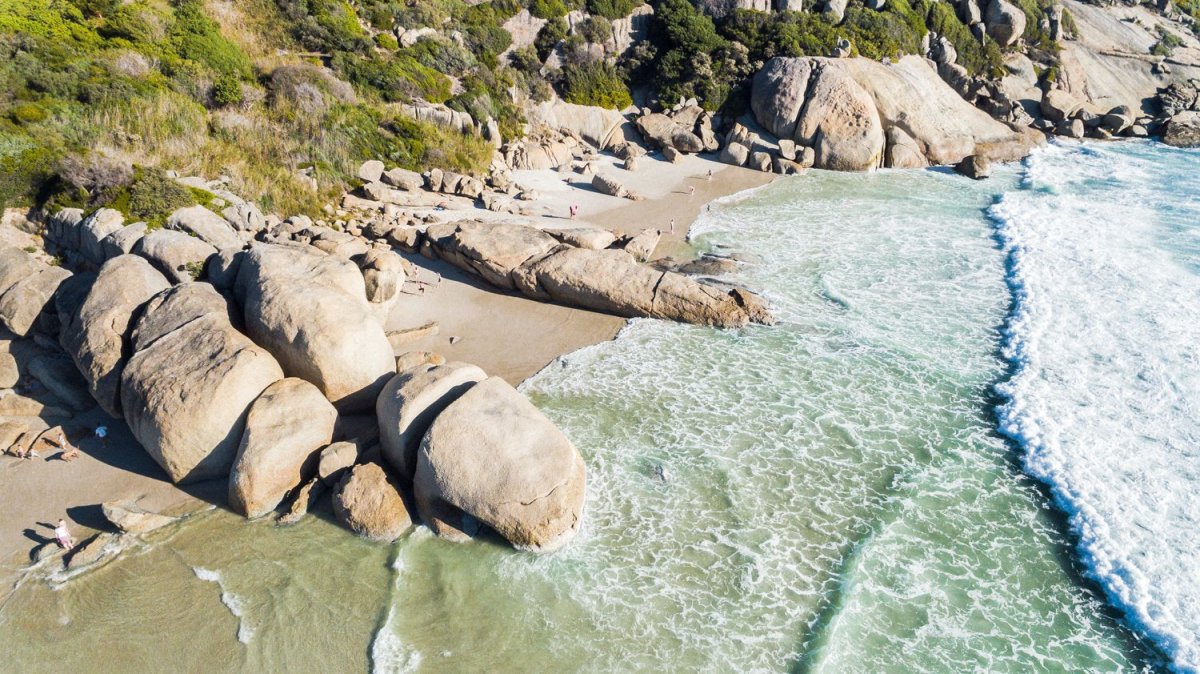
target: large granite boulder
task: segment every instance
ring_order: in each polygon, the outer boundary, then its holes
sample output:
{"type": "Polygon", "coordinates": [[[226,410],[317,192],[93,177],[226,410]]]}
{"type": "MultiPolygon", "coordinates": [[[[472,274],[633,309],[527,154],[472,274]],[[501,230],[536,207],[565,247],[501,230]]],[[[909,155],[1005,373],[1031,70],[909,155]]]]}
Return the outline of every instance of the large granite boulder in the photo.
{"type": "Polygon", "coordinates": [[[441,412],[421,442],[414,485],[419,512],[438,530],[445,526],[457,528],[456,523],[428,513],[445,513],[448,507],[467,515],[496,531],[519,549],[548,553],[564,546],[579,529],[585,498],[585,466],[578,451],[553,423],[517,391],[500,378],[493,377],[475,385],[441,412]]]}
{"type": "Polygon", "coordinates": [[[333,505],[335,516],[340,522],[362,537],[375,541],[389,543],[395,541],[412,528],[412,517],[397,485],[378,463],[364,463],[356,466],[346,474],[336,488],[333,497],[333,505]]]}
{"type": "Polygon", "coordinates": [[[337,412],[316,387],[303,379],[287,378],[270,384],[250,406],[229,481],[229,503],[234,510],[250,518],[256,518],[273,511],[283,500],[287,493],[315,474],[321,449],[332,442],[337,412]]]}
{"type": "Polygon", "coordinates": [[[133,435],[176,483],[228,476],[242,438],[248,409],[267,387],[283,378],[283,371],[271,355],[234,329],[229,320],[227,301],[209,285],[203,283],[184,283],[161,293],[148,302],[131,339],[133,353],[121,376],[121,407],[133,435]]]}
{"type": "Polygon", "coordinates": [[[1005,0],[989,0],[984,17],[987,34],[996,41],[999,46],[1006,47],[1013,45],[1022,35],[1026,26],[1026,16],[1023,10],[1005,0]]]}
{"type": "Polygon", "coordinates": [[[83,210],[78,208],[66,208],[60,210],[50,217],[46,225],[45,238],[59,250],[73,252],[78,251],[80,247],[80,224],[84,218],[83,210]]]}
{"type": "Polygon", "coordinates": [[[1032,137],[1019,134],[962,99],[923,58],[906,55],[890,65],[863,58],[834,59],[807,57],[771,59],[754,79],[751,102],[755,118],[775,134],[785,134],[795,124],[790,140],[813,149],[814,167],[843,170],[868,170],[888,163],[889,156],[901,165],[919,165],[913,152],[918,150],[929,164],[952,164],[971,154],[985,154],[994,159],[1013,159],[1025,154],[1032,145],[1032,137]],[[889,153],[889,143],[902,146],[889,153]]]}
{"type": "Polygon", "coordinates": [[[101,208],[83,220],[80,224],[80,252],[85,261],[95,268],[103,264],[108,257],[102,244],[103,240],[110,235],[124,228],[124,217],[120,212],[113,209],[101,208]]]}
{"type": "Polygon", "coordinates": [[[361,256],[358,264],[362,272],[365,286],[365,295],[372,310],[381,323],[385,322],[392,308],[398,299],[406,278],[405,264],[402,258],[388,247],[377,246],[371,248],[361,256]]]}
{"type": "Polygon", "coordinates": [[[216,249],[233,248],[239,248],[243,245],[241,240],[228,222],[222,217],[202,206],[197,205],[191,207],[180,209],[169,215],[167,221],[167,228],[193,235],[216,249]]]}
{"type": "Polygon", "coordinates": [[[664,272],[639,263],[624,250],[590,250],[575,248],[564,248],[544,258],[536,260],[518,271],[520,289],[531,296],[626,317],[650,317],[723,327],[741,327],[750,322],[773,323],[761,299],[744,290],[721,288],[703,283],[674,272],[664,272]]]}
{"type": "MultiPolygon", "coordinates": [[[[107,261],[100,269],[93,283],[87,289],[77,309],[68,296],[56,301],[61,325],[60,342],[87,381],[90,392],[105,412],[115,417],[121,417],[121,377],[129,351],[128,339],[134,314],[156,294],[170,286],[166,278],[141,257],[122,255],[107,261]]],[[[71,296],[82,294],[83,288],[75,288],[71,296]]]]}
{"type": "Polygon", "coordinates": [[[173,283],[182,283],[197,280],[202,272],[208,259],[217,253],[217,249],[200,239],[180,231],[160,229],[148,233],[136,242],[133,249],[135,253],[145,258],[173,283]]]}
{"type": "Polygon", "coordinates": [[[472,221],[431,226],[426,231],[426,238],[437,253],[438,257],[460,268],[479,275],[492,284],[502,288],[513,289],[514,285],[511,277],[512,271],[531,258],[543,255],[559,244],[554,237],[534,227],[512,224],[494,224],[472,221]]]}
{"type": "Polygon", "coordinates": [[[1167,144],[1177,147],[1186,148],[1200,147],[1200,112],[1192,111],[1178,113],[1169,119],[1163,132],[1162,141],[1167,144]]]}
{"type": "Polygon", "coordinates": [[[628,140],[634,140],[636,136],[631,124],[617,111],[596,106],[580,105],[565,102],[557,98],[530,108],[527,112],[528,121],[534,125],[541,125],[551,129],[564,129],[601,150],[606,150],[628,140]]]}
{"type": "Polygon", "coordinates": [[[807,97],[808,85],[812,75],[813,61],[809,59],[787,58],[772,58],[754,76],[752,87],[751,107],[757,121],[771,133],[782,139],[794,139],[796,126],[807,97]]]}
{"type": "Polygon", "coordinates": [[[24,337],[31,334],[43,313],[51,309],[54,296],[61,284],[71,277],[71,273],[59,267],[48,265],[22,250],[15,248],[0,249],[0,323],[14,334],[24,337]]]}
{"type": "Polygon", "coordinates": [[[354,263],[298,246],[256,245],[243,257],[234,293],[243,308],[246,329],[251,338],[275,356],[287,374],[314,383],[342,413],[371,409],[386,380],[394,373],[394,354],[382,327],[368,306],[363,276],[354,263]]]}
{"type": "Polygon", "coordinates": [[[425,364],[404,371],[396,375],[387,383],[377,401],[376,410],[380,433],[380,445],[384,459],[399,474],[411,480],[415,474],[418,450],[421,440],[436,417],[450,404],[477,383],[487,378],[486,373],[476,366],[459,362],[452,362],[442,365],[425,364]]]}
{"type": "Polygon", "coordinates": [[[106,261],[120,255],[133,253],[136,245],[147,232],[147,225],[143,222],[138,222],[123,227],[111,233],[101,241],[101,247],[106,261]]]}

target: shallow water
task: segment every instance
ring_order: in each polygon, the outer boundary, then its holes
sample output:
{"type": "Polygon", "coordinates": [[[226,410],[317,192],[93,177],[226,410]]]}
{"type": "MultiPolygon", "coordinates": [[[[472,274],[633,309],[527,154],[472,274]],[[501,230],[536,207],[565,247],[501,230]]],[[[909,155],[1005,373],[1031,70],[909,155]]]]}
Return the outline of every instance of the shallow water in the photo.
{"type": "MultiPolygon", "coordinates": [[[[148,671],[171,667],[223,671],[547,671],[1133,671],[1154,667],[1154,656],[1081,575],[1068,525],[1050,506],[1044,489],[1022,474],[1019,449],[996,433],[993,386],[1012,374],[1000,334],[1014,297],[1003,209],[1038,193],[1036,185],[1021,187],[1019,166],[979,184],[939,170],[851,175],[812,172],[712,206],[692,230],[698,248],[745,252],[753,258],[739,279],[767,294],[778,310],[780,325],[725,331],[637,320],[616,340],[566,356],[524,384],[523,389],[577,443],[589,467],[589,498],[584,528],[570,548],[539,558],[487,543],[453,546],[419,531],[394,546],[371,546],[317,517],[285,530],[215,511],[124,558],[54,589],[39,580],[26,583],[0,612],[0,648],[21,670],[148,671]]],[[[1054,148],[1032,159],[1032,177],[1050,157],[1072,170],[1097,158],[1086,151],[1054,148]]],[[[1151,146],[1112,146],[1118,162],[1151,146]]]]}

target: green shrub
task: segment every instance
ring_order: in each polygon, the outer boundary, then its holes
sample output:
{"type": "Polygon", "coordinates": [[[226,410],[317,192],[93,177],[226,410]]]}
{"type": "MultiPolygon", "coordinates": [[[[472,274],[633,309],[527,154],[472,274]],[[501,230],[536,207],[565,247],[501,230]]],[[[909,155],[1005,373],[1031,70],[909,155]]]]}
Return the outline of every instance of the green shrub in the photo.
{"type": "Polygon", "coordinates": [[[612,20],[623,18],[628,16],[638,7],[644,4],[643,0],[586,0],[586,6],[589,13],[603,17],[612,20]]]}
{"type": "Polygon", "coordinates": [[[121,211],[130,219],[146,222],[148,226],[155,227],[165,225],[166,217],[176,210],[197,204],[196,199],[188,189],[166,176],[165,172],[155,167],[140,167],[135,173],[134,181],[127,190],[116,196],[108,206],[121,211]]]}
{"type": "Polygon", "coordinates": [[[565,19],[555,18],[548,21],[539,31],[533,45],[540,60],[544,62],[554,50],[558,43],[567,37],[568,27],[565,19]]]}
{"type": "Polygon", "coordinates": [[[562,0],[529,0],[528,9],[531,15],[538,18],[547,19],[566,16],[568,10],[562,0]]]}
{"type": "Polygon", "coordinates": [[[563,69],[563,80],[564,98],[567,102],[585,105],[593,105],[613,109],[622,109],[633,104],[628,88],[614,66],[603,61],[563,69]]]}
{"type": "Polygon", "coordinates": [[[252,77],[252,69],[248,56],[235,45],[221,35],[219,27],[216,22],[205,15],[200,0],[177,0],[173,37],[179,57],[203,64],[223,77],[233,77],[245,79],[252,77]]]}
{"type": "Polygon", "coordinates": [[[240,104],[243,100],[243,93],[240,81],[234,76],[228,75],[224,75],[217,80],[214,84],[212,93],[213,101],[218,107],[225,107],[240,104]]]}
{"type": "Polygon", "coordinates": [[[603,44],[612,39],[613,33],[611,22],[606,18],[599,16],[589,16],[581,24],[579,28],[579,33],[587,42],[595,44],[603,44]]]}
{"type": "Polygon", "coordinates": [[[35,103],[29,102],[15,104],[10,110],[10,115],[13,120],[20,124],[31,124],[44,121],[49,117],[49,113],[41,106],[35,103]]]}
{"type": "Polygon", "coordinates": [[[366,56],[349,52],[338,52],[333,59],[334,67],[345,75],[349,81],[358,87],[372,90],[384,100],[406,102],[417,97],[436,103],[445,102],[450,96],[450,82],[443,74],[423,65],[411,56],[401,53],[388,57],[377,55],[366,56]]]}
{"type": "Polygon", "coordinates": [[[381,32],[375,36],[375,42],[378,47],[385,50],[393,51],[399,48],[399,43],[395,36],[387,32],[381,32]]]}

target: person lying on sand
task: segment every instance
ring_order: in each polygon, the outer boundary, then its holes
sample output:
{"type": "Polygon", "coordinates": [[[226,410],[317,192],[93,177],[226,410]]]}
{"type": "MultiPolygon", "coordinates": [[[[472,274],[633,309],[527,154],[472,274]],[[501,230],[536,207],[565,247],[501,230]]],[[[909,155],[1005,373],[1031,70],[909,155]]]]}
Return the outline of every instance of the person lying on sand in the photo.
{"type": "Polygon", "coordinates": [[[66,524],[65,520],[60,518],[54,531],[55,539],[60,547],[68,550],[74,547],[75,543],[66,524]]]}

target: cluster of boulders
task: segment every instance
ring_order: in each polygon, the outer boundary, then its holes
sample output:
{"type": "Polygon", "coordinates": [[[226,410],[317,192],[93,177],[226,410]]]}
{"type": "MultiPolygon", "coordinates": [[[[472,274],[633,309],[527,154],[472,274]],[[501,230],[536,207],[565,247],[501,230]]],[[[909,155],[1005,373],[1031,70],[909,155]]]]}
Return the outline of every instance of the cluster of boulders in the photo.
{"type": "Polygon", "coordinates": [[[651,147],[660,148],[668,161],[677,161],[680,154],[687,154],[716,151],[721,147],[713,126],[719,126],[719,120],[714,123],[714,115],[700,107],[695,99],[680,102],[670,109],[660,112],[652,112],[648,109],[644,109],[636,121],[636,126],[651,147]]]}
{"type": "MultiPolygon", "coordinates": [[[[0,249],[0,284],[23,295],[21,310],[7,311],[0,292],[0,321],[20,335],[34,335],[70,358],[95,402],[109,414],[126,421],[135,438],[176,484],[217,478],[228,479],[229,507],[251,518],[270,514],[291,499],[286,521],[298,519],[325,488],[333,489],[335,514],[352,529],[375,540],[395,540],[419,518],[454,540],[491,529],[522,549],[549,551],[563,545],[578,528],[584,499],[584,468],[579,454],[561,432],[512,387],[471,367],[424,354],[396,359],[369,297],[395,291],[404,270],[386,260],[395,253],[372,247],[356,261],[295,240],[246,244],[211,253],[195,278],[171,278],[144,254],[120,253],[99,261],[98,269],[74,274],[17,248],[0,249]],[[443,372],[471,371],[448,388],[443,372]],[[401,435],[411,453],[391,441],[401,435]]],[[[85,236],[84,220],[56,216],[60,241],[85,236]]],[[[236,234],[227,222],[224,230],[198,228],[210,239],[236,234]]]]}
{"type": "Polygon", "coordinates": [[[1062,89],[1049,89],[1044,94],[1040,103],[1041,117],[1033,123],[1034,128],[1076,139],[1085,137],[1107,139],[1120,136],[1129,137],[1148,137],[1153,118],[1136,112],[1127,105],[1120,105],[1108,110],[1098,110],[1087,102],[1062,89]]]}

